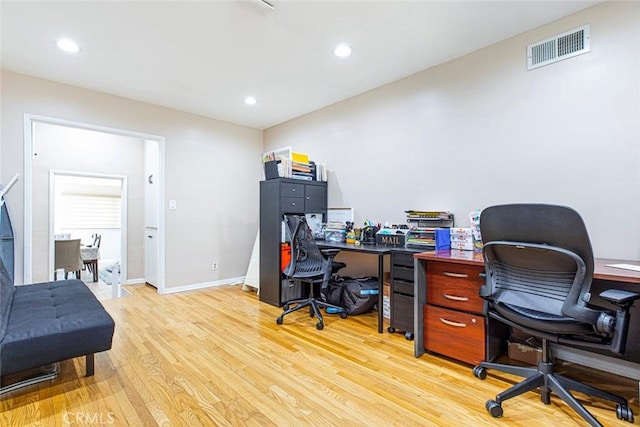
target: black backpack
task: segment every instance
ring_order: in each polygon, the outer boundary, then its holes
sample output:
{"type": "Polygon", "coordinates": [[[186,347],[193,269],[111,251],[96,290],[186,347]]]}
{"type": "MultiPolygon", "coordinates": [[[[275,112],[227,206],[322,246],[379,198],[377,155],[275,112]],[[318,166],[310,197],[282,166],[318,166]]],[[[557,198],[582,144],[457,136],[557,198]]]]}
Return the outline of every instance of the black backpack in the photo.
{"type": "Polygon", "coordinates": [[[328,303],[344,308],[348,315],[356,315],[370,312],[374,307],[378,300],[378,278],[374,277],[351,278],[347,277],[334,276],[329,282],[328,287],[325,292],[325,298],[328,303]]]}

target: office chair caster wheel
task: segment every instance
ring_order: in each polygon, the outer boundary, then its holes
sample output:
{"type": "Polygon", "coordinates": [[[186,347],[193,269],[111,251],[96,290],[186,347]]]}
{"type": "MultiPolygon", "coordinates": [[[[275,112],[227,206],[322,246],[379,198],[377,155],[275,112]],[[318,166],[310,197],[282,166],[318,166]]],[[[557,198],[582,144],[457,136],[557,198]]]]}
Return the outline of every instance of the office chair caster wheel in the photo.
{"type": "Polygon", "coordinates": [[[478,378],[482,380],[484,380],[486,377],[486,368],[479,366],[475,366],[473,369],[473,375],[478,378]]]}
{"type": "Polygon", "coordinates": [[[284,304],[283,306],[283,310],[285,311],[289,310],[290,307],[289,304],[284,304]]]}
{"type": "Polygon", "coordinates": [[[406,332],[405,335],[404,334],[406,340],[412,341],[414,338],[414,334],[410,332],[406,332]]]}
{"type": "Polygon", "coordinates": [[[348,315],[346,311],[342,311],[341,313],[340,311],[340,318],[342,319],[346,319],[348,315]]]}
{"type": "Polygon", "coordinates": [[[485,405],[486,408],[491,415],[495,418],[497,418],[502,417],[503,413],[503,411],[500,404],[494,400],[488,400],[485,405]]]}
{"type": "Polygon", "coordinates": [[[395,328],[393,327],[388,327],[387,330],[390,333],[395,333],[395,328]]]}
{"type": "Polygon", "coordinates": [[[322,330],[324,327],[323,323],[320,322],[316,324],[316,327],[318,330],[322,330]]]}
{"type": "Polygon", "coordinates": [[[616,414],[618,419],[624,420],[630,422],[630,423],[634,423],[634,418],[632,410],[627,406],[625,405],[617,405],[616,410],[616,414]]]}
{"type": "Polygon", "coordinates": [[[276,321],[276,322],[278,325],[282,325],[283,323],[283,319],[281,316],[277,318],[276,321]]]}

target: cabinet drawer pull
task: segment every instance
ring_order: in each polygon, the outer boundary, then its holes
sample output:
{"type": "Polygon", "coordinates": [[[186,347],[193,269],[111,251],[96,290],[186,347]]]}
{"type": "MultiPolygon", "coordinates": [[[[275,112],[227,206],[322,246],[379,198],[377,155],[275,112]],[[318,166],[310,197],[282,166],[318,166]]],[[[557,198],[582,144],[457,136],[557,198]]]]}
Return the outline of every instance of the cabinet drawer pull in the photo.
{"type": "Polygon", "coordinates": [[[466,327],[467,325],[464,323],[455,322],[451,321],[441,318],[439,318],[440,321],[445,324],[450,326],[462,328],[466,327]]]}
{"type": "Polygon", "coordinates": [[[468,278],[468,274],[460,273],[445,272],[447,271],[443,272],[443,273],[445,276],[459,278],[468,278]]]}
{"type": "Polygon", "coordinates": [[[442,294],[445,299],[447,299],[457,301],[469,301],[469,298],[467,297],[456,296],[442,293],[444,294],[442,294]]]}

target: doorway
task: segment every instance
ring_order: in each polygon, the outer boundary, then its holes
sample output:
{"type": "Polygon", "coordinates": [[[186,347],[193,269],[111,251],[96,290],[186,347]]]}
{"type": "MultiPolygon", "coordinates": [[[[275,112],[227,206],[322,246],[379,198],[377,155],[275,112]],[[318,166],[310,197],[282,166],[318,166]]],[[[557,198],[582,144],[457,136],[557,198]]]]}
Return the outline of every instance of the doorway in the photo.
{"type": "MultiPolygon", "coordinates": [[[[24,239],[24,283],[32,283],[36,280],[45,280],[49,273],[41,271],[51,263],[49,236],[53,234],[53,219],[42,213],[51,211],[53,190],[47,185],[50,197],[42,197],[43,175],[49,176],[51,169],[64,174],[87,175],[95,177],[114,177],[118,179],[128,176],[128,199],[142,203],[143,176],[138,172],[144,168],[143,155],[145,140],[154,141],[158,146],[157,205],[164,206],[164,137],[40,116],[25,114],[24,139],[25,160],[24,171],[25,200],[24,239]],[[124,153],[111,157],[116,159],[108,163],[104,150],[117,151],[117,145],[112,145],[110,141],[120,139],[128,150],[134,145],[127,138],[139,141],[135,149],[140,151],[140,160],[136,165],[137,171],[125,174],[117,171],[118,166],[134,157],[124,153]],[[65,136],[62,145],[53,146],[44,136],[48,127],[57,127],[65,136]],[[58,168],[44,161],[55,157],[58,168]],[[81,133],[83,138],[71,138],[67,136],[81,133]],[[134,194],[135,187],[140,193],[134,194]]],[[[121,257],[121,281],[114,286],[113,292],[117,295],[122,295],[120,284],[145,282],[143,265],[144,249],[143,219],[137,220],[135,216],[144,210],[142,205],[138,210],[129,203],[126,224],[122,231],[128,234],[121,257]]],[[[164,209],[158,209],[157,258],[157,277],[156,286],[161,294],[164,289],[164,209]]]]}
{"type": "Polygon", "coordinates": [[[50,282],[54,277],[55,241],[60,238],[80,239],[82,243],[81,255],[85,264],[82,278],[99,299],[115,298],[123,295],[123,289],[115,283],[120,281],[121,262],[127,259],[127,176],[91,174],[79,172],[60,171],[52,170],[50,174],[50,257],[49,262],[50,282]],[[88,259],[96,259],[95,264],[87,263],[88,259]]]}

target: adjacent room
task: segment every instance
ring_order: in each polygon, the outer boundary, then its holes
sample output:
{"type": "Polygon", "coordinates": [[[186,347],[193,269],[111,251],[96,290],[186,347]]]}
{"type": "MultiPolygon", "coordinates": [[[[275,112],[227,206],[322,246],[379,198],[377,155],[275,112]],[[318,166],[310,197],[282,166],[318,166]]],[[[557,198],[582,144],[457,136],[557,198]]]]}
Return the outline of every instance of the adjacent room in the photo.
{"type": "Polygon", "coordinates": [[[640,415],[640,96],[640,1],[331,1],[258,0],[141,2],[0,1],[0,425],[296,425],[528,426],[629,425],[640,415]]]}

